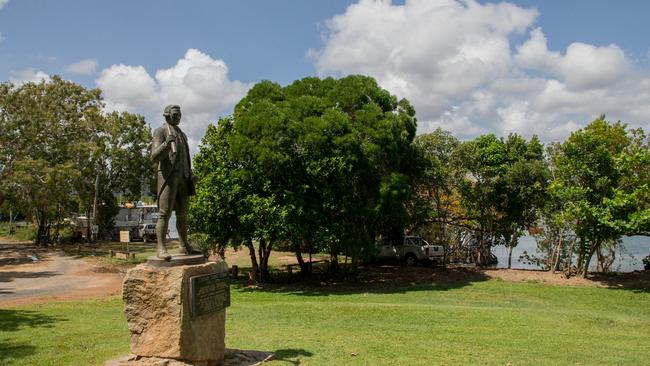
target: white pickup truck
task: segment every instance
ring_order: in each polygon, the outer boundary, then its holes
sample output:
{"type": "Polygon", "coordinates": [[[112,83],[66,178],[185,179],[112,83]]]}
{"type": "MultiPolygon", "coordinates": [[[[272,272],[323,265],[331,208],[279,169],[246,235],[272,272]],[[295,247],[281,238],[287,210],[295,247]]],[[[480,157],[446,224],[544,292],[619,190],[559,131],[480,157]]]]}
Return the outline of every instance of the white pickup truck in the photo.
{"type": "Polygon", "coordinates": [[[144,242],[148,242],[148,241],[152,242],[157,240],[156,228],[156,224],[151,223],[147,223],[145,224],[141,224],[138,231],[139,236],[144,242]]]}
{"type": "Polygon", "coordinates": [[[404,236],[401,241],[386,239],[382,239],[377,242],[378,258],[386,260],[397,260],[402,262],[409,266],[419,263],[444,265],[445,255],[444,247],[440,245],[431,245],[422,238],[418,236],[404,236]]]}

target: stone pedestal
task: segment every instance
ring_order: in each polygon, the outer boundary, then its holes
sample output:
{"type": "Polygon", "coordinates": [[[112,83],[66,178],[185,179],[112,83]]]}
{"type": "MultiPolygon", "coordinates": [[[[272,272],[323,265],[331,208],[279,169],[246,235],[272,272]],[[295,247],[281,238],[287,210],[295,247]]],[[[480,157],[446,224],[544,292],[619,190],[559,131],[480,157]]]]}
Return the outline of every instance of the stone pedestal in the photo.
{"type": "Polygon", "coordinates": [[[125,312],[131,337],[131,351],[134,355],[144,357],[154,357],[187,361],[193,364],[218,364],[224,361],[225,309],[211,312],[209,303],[200,313],[194,303],[194,314],[191,303],[196,301],[197,295],[192,296],[190,277],[223,273],[226,277],[228,269],[225,262],[193,265],[185,265],[173,267],[156,267],[146,264],[142,264],[128,271],[123,283],[123,298],[125,305],[125,312]]]}

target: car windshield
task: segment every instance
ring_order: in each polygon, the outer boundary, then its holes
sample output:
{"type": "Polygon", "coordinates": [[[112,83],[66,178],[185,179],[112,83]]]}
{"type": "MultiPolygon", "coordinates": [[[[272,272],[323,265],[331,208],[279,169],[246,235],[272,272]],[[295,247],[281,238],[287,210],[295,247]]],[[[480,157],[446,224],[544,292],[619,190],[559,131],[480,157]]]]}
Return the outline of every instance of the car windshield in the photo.
{"type": "Polygon", "coordinates": [[[410,245],[418,246],[422,246],[429,245],[423,238],[417,237],[410,237],[408,238],[407,239],[407,243],[410,245]]]}

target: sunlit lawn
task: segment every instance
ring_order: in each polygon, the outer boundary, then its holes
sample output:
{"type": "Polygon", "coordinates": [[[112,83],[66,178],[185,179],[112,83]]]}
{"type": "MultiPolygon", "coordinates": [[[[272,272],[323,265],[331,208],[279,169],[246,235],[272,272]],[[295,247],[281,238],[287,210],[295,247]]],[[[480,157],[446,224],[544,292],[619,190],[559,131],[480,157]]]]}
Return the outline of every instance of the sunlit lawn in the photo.
{"type": "MultiPolygon", "coordinates": [[[[650,293],[642,291],[550,286],[533,283],[514,283],[491,280],[459,283],[441,286],[422,285],[371,292],[340,293],[314,290],[302,291],[281,288],[249,289],[233,286],[232,305],[227,311],[227,347],[252,349],[276,352],[277,358],[272,365],[348,365],[526,365],[643,365],[650,359],[650,293]]],[[[0,310],[0,365],[100,365],[106,360],[128,354],[129,339],[120,298],[103,300],[63,303],[0,310]]]]}

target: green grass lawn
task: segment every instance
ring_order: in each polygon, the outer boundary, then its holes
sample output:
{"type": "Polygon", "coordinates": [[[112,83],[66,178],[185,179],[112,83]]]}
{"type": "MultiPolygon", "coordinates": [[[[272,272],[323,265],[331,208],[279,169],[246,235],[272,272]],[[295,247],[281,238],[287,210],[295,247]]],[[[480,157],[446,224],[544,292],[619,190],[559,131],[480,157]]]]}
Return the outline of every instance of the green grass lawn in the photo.
{"type": "Polygon", "coordinates": [[[9,222],[3,220],[0,224],[0,237],[10,238],[11,239],[24,241],[33,240],[36,235],[36,229],[34,225],[30,224],[26,226],[17,226],[13,225],[13,232],[11,232],[9,222]]]}
{"type": "MultiPolygon", "coordinates": [[[[534,283],[513,283],[491,280],[459,283],[440,286],[422,285],[365,293],[361,292],[347,293],[312,290],[294,290],[275,287],[260,289],[232,288],[232,305],[227,311],[227,347],[232,348],[252,349],[276,352],[277,359],[271,365],[507,365],[641,365],[650,362],[650,293],[646,291],[551,286],[534,283]]],[[[129,337],[119,298],[0,310],[0,365],[99,365],[109,359],[128,354],[129,337]]]]}

